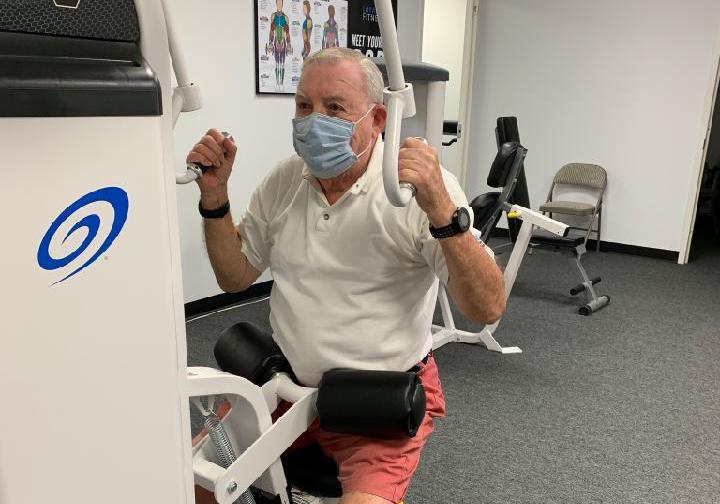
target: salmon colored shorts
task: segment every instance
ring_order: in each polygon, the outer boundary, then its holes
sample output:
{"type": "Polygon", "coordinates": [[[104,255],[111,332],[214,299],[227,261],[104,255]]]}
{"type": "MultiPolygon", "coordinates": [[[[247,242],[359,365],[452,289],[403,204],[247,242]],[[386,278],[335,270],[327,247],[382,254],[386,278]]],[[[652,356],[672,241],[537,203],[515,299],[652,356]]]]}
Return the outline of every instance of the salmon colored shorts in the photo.
{"type": "MultiPolygon", "coordinates": [[[[433,430],[433,418],[445,416],[445,403],[438,374],[438,370],[434,359],[431,354],[426,363],[418,363],[420,369],[417,373],[423,385],[426,396],[426,412],[422,423],[415,437],[404,439],[377,439],[345,434],[330,433],[321,429],[317,420],[293,444],[289,450],[303,447],[313,443],[318,443],[326,455],[334,459],[339,469],[339,479],[344,494],[355,492],[375,495],[395,503],[402,500],[408,488],[413,474],[418,466],[421,452],[429,436],[433,430]]],[[[274,419],[285,413],[291,405],[287,403],[281,403],[273,414],[274,419]]]]}

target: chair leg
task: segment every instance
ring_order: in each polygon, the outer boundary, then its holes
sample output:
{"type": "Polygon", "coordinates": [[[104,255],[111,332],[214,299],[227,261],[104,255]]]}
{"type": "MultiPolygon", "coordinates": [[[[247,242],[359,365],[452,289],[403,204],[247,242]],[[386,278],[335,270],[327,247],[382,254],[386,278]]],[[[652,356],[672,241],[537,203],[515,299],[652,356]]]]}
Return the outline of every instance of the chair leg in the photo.
{"type": "Polygon", "coordinates": [[[582,279],[582,283],[572,288],[570,294],[574,296],[582,292],[586,295],[586,303],[580,306],[579,311],[580,315],[588,316],[608,305],[610,301],[610,297],[606,295],[599,296],[593,286],[601,281],[600,277],[589,278],[587,273],[581,262],[581,259],[585,251],[584,247],[580,246],[575,249],[574,255],[572,253],[571,261],[575,263],[582,279]]]}
{"type": "Polygon", "coordinates": [[[601,232],[601,226],[602,212],[602,208],[601,208],[598,213],[598,220],[597,235],[596,248],[596,252],[600,252],[601,232]]]}
{"type": "Polygon", "coordinates": [[[588,227],[586,229],[584,228],[575,228],[577,229],[581,229],[585,230],[585,235],[583,243],[583,247],[585,248],[587,247],[587,243],[591,234],[594,230],[593,229],[593,225],[596,220],[596,216],[599,214],[595,213],[591,215],[589,223],[587,223],[588,227]]]}

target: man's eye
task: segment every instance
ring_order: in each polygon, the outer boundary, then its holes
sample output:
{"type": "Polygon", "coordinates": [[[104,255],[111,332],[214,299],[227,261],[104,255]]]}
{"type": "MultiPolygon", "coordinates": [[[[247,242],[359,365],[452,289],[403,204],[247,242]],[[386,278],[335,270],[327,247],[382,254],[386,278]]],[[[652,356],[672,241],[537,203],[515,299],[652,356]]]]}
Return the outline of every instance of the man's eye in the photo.
{"type": "Polygon", "coordinates": [[[298,103],[297,106],[297,108],[302,110],[306,110],[311,106],[307,103],[298,103]]]}
{"type": "Polygon", "coordinates": [[[328,109],[334,112],[337,112],[344,111],[344,108],[340,105],[336,103],[329,105],[328,109]]]}

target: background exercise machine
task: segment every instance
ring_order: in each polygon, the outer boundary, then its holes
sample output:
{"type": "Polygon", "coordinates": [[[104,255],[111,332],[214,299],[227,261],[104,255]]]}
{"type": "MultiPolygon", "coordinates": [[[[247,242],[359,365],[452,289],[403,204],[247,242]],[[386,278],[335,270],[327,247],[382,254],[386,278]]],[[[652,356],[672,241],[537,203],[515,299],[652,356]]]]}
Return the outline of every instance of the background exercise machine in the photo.
{"type": "MultiPolygon", "coordinates": [[[[581,305],[578,310],[581,315],[589,315],[609,304],[610,296],[599,296],[596,292],[594,286],[602,280],[599,276],[590,278],[581,262],[582,257],[586,252],[587,235],[583,237],[569,235],[561,236],[539,229],[533,232],[530,242],[530,253],[537,248],[547,248],[561,252],[568,256],[580,275],[582,282],[570,290],[570,295],[575,296],[582,293],[586,296],[586,302],[581,305]]],[[[499,149],[504,142],[521,142],[516,117],[502,117],[497,119],[496,137],[499,149]]],[[[521,168],[514,193],[511,197],[512,202],[529,207],[530,203],[527,185],[523,166],[521,168]]],[[[516,222],[512,219],[508,219],[510,239],[514,242],[517,240],[518,230],[516,222]]]]}

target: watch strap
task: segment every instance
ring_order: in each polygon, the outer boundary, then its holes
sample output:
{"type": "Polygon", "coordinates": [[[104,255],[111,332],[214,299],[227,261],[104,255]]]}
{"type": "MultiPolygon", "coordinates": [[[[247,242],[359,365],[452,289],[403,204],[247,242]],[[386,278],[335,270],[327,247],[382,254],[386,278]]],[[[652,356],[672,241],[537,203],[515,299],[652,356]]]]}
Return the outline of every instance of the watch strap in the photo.
{"type": "Polygon", "coordinates": [[[230,204],[228,200],[225,204],[215,209],[209,210],[202,208],[202,202],[199,202],[198,205],[199,212],[202,217],[208,219],[217,219],[222,218],[227,215],[230,209],[230,204]]]}
{"type": "Polygon", "coordinates": [[[451,237],[458,233],[459,233],[459,229],[453,224],[439,228],[434,228],[430,225],[430,230],[431,234],[434,238],[439,239],[451,237]]]}
{"type": "Polygon", "coordinates": [[[450,224],[442,227],[436,228],[431,225],[429,227],[430,232],[433,237],[437,239],[447,238],[453,236],[461,231],[457,221],[458,216],[458,212],[457,208],[452,217],[450,224]]]}

